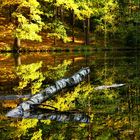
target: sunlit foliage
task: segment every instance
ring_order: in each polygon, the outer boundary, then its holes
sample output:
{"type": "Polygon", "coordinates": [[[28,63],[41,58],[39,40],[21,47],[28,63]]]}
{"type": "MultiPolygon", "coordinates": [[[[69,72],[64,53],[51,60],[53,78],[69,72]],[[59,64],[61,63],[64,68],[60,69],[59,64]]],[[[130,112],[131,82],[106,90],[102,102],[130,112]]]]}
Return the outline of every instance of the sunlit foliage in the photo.
{"type": "MultiPolygon", "coordinates": [[[[108,140],[114,140],[118,139],[125,140],[140,140],[140,135],[139,130],[140,126],[139,113],[140,113],[139,88],[140,84],[139,79],[138,67],[132,66],[136,64],[129,60],[123,61],[119,59],[116,64],[116,59],[111,60],[107,58],[103,58],[106,60],[98,68],[94,62],[91,64],[95,66],[91,74],[92,79],[89,84],[88,82],[82,83],[77,86],[69,88],[57,94],[54,98],[47,101],[40,107],[49,108],[47,105],[54,107],[59,111],[83,112],[91,117],[91,122],[88,124],[69,122],[57,122],[49,120],[23,119],[12,119],[12,121],[2,116],[7,112],[6,108],[10,109],[16,106],[16,104],[10,101],[1,103],[4,110],[0,118],[1,140],[15,139],[44,140],[44,139],[48,140],[70,140],[68,139],[77,140],[87,139],[108,140]],[[114,83],[126,83],[125,88],[115,89],[107,89],[99,91],[94,90],[94,87],[101,85],[110,85],[114,83]],[[115,66],[121,63],[124,67],[115,66]],[[107,63],[113,65],[108,67],[107,63]],[[129,64],[133,64],[130,67],[129,64]]],[[[140,9],[138,0],[89,0],[11,0],[2,0],[0,7],[1,13],[7,20],[13,24],[8,27],[9,32],[14,32],[14,36],[20,39],[24,39],[41,41],[41,35],[38,34],[43,28],[44,38],[49,37],[55,39],[59,39],[66,43],[67,39],[67,35],[71,35],[71,23],[72,17],[71,13],[73,12],[74,20],[74,25],[78,32],[78,37],[84,35],[81,33],[84,29],[88,29],[82,24],[86,19],[90,19],[91,27],[90,25],[91,32],[100,37],[100,35],[104,36],[107,40],[113,39],[124,42],[125,44],[135,46],[139,41],[138,33],[139,29],[140,9]]],[[[58,80],[67,75],[71,61],[64,61],[64,62],[55,66],[47,66],[47,71],[42,71],[42,62],[18,66],[16,70],[17,76],[16,80],[20,84],[14,89],[19,93],[27,90],[33,94],[40,91],[42,88],[42,83],[48,83],[44,87],[48,86],[50,82],[58,80]]],[[[1,78],[4,82],[8,80],[11,81],[15,78],[12,67],[12,72],[6,67],[0,68],[1,78]]],[[[10,50],[7,46],[4,50],[10,50]]],[[[138,52],[130,52],[134,54],[138,52]]],[[[3,85],[0,89],[3,90],[3,85]]]]}
{"type": "Polygon", "coordinates": [[[78,28],[78,32],[88,32],[88,40],[93,36],[98,38],[102,34],[102,39],[106,39],[109,41],[112,39],[117,39],[114,37],[119,37],[120,41],[131,45],[135,45],[140,42],[138,34],[140,14],[139,9],[139,2],[134,0],[128,1],[130,0],[120,0],[116,1],[112,0],[70,0],[64,1],[66,0],[31,0],[27,1],[19,0],[20,1],[14,0],[13,1],[7,0],[2,0],[0,10],[3,16],[5,16],[12,24],[11,32],[14,31],[14,36],[20,39],[24,39],[41,41],[42,39],[41,35],[39,34],[42,30],[44,34],[45,32],[45,36],[51,38],[51,40],[54,40],[54,44],[56,44],[56,40],[63,40],[63,42],[69,41],[67,36],[71,36],[71,31],[74,36],[75,29],[78,28]],[[87,18],[90,22],[86,25],[84,25],[87,18]],[[93,34],[89,34],[90,31],[93,34]]]}
{"type": "Polygon", "coordinates": [[[112,34],[116,32],[117,26],[116,27],[117,21],[116,19],[118,15],[118,9],[119,9],[117,1],[109,0],[106,1],[104,1],[100,2],[99,6],[99,10],[100,20],[98,20],[98,24],[99,23],[96,28],[96,32],[103,32],[104,34],[108,33],[112,33],[112,34]]]}
{"type": "Polygon", "coordinates": [[[90,95],[91,94],[92,94],[93,87],[92,89],[91,85],[86,85],[82,84],[75,87],[74,91],[69,92],[65,93],[61,93],[63,94],[57,96],[54,101],[51,100],[46,102],[48,106],[49,105],[52,106],[56,108],[61,111],[76,110],[76,109],[83,110],[83,111],[88,109],[88,103],[87,105],[90,95]]]}
{"type": "Polygon", "coordinates": [[[32,137],[31,140],[42,140],[42,130],[40,128],[39,131],[34,132],[32,137]]]}
{"type": "Polygon", "coordinates": [[[20,92],[26,88],[26,90],[28,90],[33,94],[40,91],[43,82],[46,78],[49,79],[50,79],[54,81],[60,79],[65,76],[66,73],[68,69],[68,67],[71,63],[71,61],[65,61],[61,64],[57,64],[59,65],[55,67],[51,66],[47,66],[48,70],[45,72],[41,72],[42,64],[42,62],[34,63],[26,65],[21,65],[16,68],[16,70],[17,78],[19,79],[19,83],[18,87],[15,87],[14,90],[18,92],[20,92]]]}
{"type": "MultiPolygon", "coordinates": [[[[101,140],[107,139],[107,140],[120,138],[123,140],[130,139],[130,137],[134,137],[134,139],[139,139],[139,135],[138,131],[139,125],[137,115],[135,114],[139,107],[134,103],[138,104],[138,100],[134,98],[137,93],[136,89],[132,86],[121,89],[122,88],[100,90],[100,91],[94,89],[98,84],[103,85],[109,85],[115,83],[118,79],[116,76],[116,74],[124,73],[129,68],[122,70],[119,66],[115,68],[110,67],[107,65],[94,70],[94,79],[90,83],[84,82],[76,86],[58,93],[56,96],[39,106],[43,108],[48,108],[55,109],[51,107],[57,108],[57,111],[64,111],[69,113],[82,112],[90,116],[90,124],[71,122],[57,122],[49,120],[25,119],[20,119],[11,121],[13,122],[5,123],[9,121],[5,119],[7,118],[2,118],[1,124],[4,125],[4,129],[2,129],[2,138],[5,139],[34,139],[32,140],[41,139],[39,140],[46,139],[82,139],[93,138],[101,140]],[[128,97],[126,99],[126,94],[130,95],[128,97]],[[50,106],[44,106],[48,104],[50,106]]],[[[38,73],[42,67],[42,62],[26,65],[22,65],[17,68],[22,71],[17,71],[19,76],[24,75],[29,78],[23,80],[31,79],[29,81],[32,79],[29,75],[32,74],[31,72],[38,74],[38,73]],[[28,76],[24,73],[29,74],[28,76]]],[[[55,67],[51,66],[47,67],[49,72],[53,71],[58,77],[58,79],[63,77],[68,71],[68,66],[72,63],[68,61],[63,62],[55,67]]],[[[129,79],[123,75],[119,77],[120,80],[128,81],[129,79]]],[[[133,68],[132,68],[126,73],[128,77],[132,75],[133,68]]],[[[56,77],[51,75],[47,75],[52,79],[56,77]]],[[[46,77],[45,72],[42,72],[44,77],[46,77]]],[[[11,107],[6,104],[5,107],[11,107]]]]}
{"type": "Polygon", "coordinates": [[[69,40],[68,39],[65,27],[62,22],[58,20],[54,20],[53,23],[48,23],[47,27],[48,26],[47,28],[52,32],[48,33],[48,37],[57,38],[58,39],[62,39],[65,43],[69,40]]]}
{"type": "Polygon", "coordinates": [[[10,82],[11,81],[14,79],[15,79],[14,67],[11,67],[13,68],[9,71],[10,70],[6,67],[1,67],[0,70],[1,76],[0,77],[2,81],[6,81],[8,78],[10,82]]]}
{"type": "Polygon", "coordinates": [[[17,67],[17,75],[19,79],[19,86],[15,88],[15,90],[20,91],[26,87],[27,88],[30,84],[31,88],[31,93],[33,94],[39,91],[42,84],[42,81],[45,79],[42,73],[41,71],[40,73],[40,69],[42,66],[42,62],[38,62],[40,63],[35,63],[27,65],[21,65],[17,67]]]}
{"type": "Polygon", "coordinates": [[[60,79],[65,76],[65,75],[68,70],[69,65],[72,63],[69,59],[69,61],[65,60],[64,60],[62,64],[58,64],[56,67],[49,65],[47,67],[48,70],[43,74],[49,78],[49,79],[54,80],[55,80],[55,81],[60,79]]]}
{"type": "Polygon", "coordinates": [[[4,8],[8,8],[7,7],[11,9],[11,18],[12,22],[14,25],[15,32],[14,33],[14,37],[16,37],[20,39],[24,39],[33,40],[41,41],[41,36],[37,34],[41,31],[43,23],[40,16],[41,12],[39,8],[39,4],[36,0],[22,1],[23,0],[17,1],[10,1],[4,0],[2,3],[2,5],[3,11],[6,12],[6,10],[4,11],[4,8]]]}

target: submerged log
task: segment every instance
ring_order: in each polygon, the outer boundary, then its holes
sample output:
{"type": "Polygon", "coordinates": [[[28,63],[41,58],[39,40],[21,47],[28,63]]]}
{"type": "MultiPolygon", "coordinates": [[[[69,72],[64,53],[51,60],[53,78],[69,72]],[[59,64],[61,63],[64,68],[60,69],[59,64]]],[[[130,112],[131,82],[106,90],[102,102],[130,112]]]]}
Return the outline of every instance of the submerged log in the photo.
{"type": "Polygon", "coordinates": [[[6,114],[6,116],[11,117],[22,115],[24,111],[32,110],[31,109],[32,105],[35,105],[40,104],[53,96],[58,92],[67,87],[71,87],[78,84],[83,81],[83,80],[90,72],[90,70],[88,66],[87,68],[83,68],[76,73],[72,76],[69,78],[64,78],[60,80],[56,81],[54,85],[50,86],[38,93],[34,95],[26,101],[20,104],[14,109],[10,111],[6,114]]]}
{"type": "Polygon", "coordinates": [[[74,112],[63,112],[54,110],[39,108],[34,108],[33,110],[29,111],[24,111],[22,115],[13,116],[15,117],[18,118],[16,117],[20,118],[18,117],[23,118],[29,118],[33,119],[35,118],[41,120],[48,120],[62,122],[77,122],[88,123],[90,120],[89,116],[84,113],[74,112]]]}

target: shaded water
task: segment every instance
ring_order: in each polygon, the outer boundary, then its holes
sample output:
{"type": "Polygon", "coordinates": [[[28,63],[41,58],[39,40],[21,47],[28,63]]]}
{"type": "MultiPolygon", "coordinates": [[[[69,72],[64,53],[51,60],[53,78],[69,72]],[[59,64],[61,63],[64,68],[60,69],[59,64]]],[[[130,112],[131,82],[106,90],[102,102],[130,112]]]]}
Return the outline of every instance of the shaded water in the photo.
{"type": "MultiPolygon", "coordinates": [[[[63,139],[68,140],[91,140],[106,140],[114,139],[129,140],[140,140],[140,52],[135,50],[122,51],[113,50],[111,51],[106,51],[80,52],[74,51],[76,52],[42,53],[35,53],[15,55],[11,54],[0,54],[0,95],[27,94],[32,90],[28,89],[31,85],[30,85],[21,92],[16,92],[12,89],[18,85],[18,81],[16,77],[16,70],[17,65],[30,64],[42,61],[43,65],[40,71],[47,71],[47,65],[56,66],[61,63],[65,60],[71,60],[72,64],[68,67],[68,71],[66,72],[66,76],[71,76],[76,72],[83,67],[90,67],[91,71],[90,75],[85,80],[86,82],[80,85],[70,89],[67,89],[59,93],[61,96],[52,99],[48,101],[50,106],[56,107],[60,111],[66,111],[70,114],[81,113],[81,112],[90,117],[90,123],[83,123],[72,121],[60,122],[56,121],[32,119],[22,119],[6,118],[5,114],[23,100],[23,99],[13,101],[13,100],[0,100],[1,110],[1,120],[0,127],[2,139],[41,139],[59,140],[63,139]],[[103,85],[119,84],[123,83],[127,84],[123,87],[106,89],[106,90],[95,91],[94,88],[98,86],[103,85]],[[67,102],[66,98],[71,99],[67,102]],[[71,93],[67,93],[68,90],[71,93]]],[[[42,89],[46,87],[45,85],[54,82],[45,80],[42,85],[42,89]]]]}

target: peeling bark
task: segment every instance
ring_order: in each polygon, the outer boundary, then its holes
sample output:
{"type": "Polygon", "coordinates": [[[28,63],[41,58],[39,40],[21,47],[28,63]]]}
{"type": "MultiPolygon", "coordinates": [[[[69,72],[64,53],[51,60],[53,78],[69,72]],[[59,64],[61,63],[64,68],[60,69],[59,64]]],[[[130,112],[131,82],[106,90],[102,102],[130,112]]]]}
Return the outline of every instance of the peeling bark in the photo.
{"type": "Polygon", "coordinates": [[[87,67],[88,68],[83,68],[76,73],[72,76],[70,78],[66,78],[56,81],[54,85],[50,86],[38,93],[34,95],[26,101],[20,104],[14,109],[10,111],[6,114],[6,116],[13,117],[18,115],[19,116],[23,114],[25,110],[26,111],[31,110],[33,105],[37,105],[40,104],[53,96],[58,92],[67,87],[71,87],[78,84],[83,81],[86,76],[90,73],[90,69],[87,67]]]}
{"type": "Polygon", "coordinates": [[[88,123],[90,120],[89,116],[84,114],[85,113],[70,112],[71,111],[67,112],[64,112],[52,110],[48,109],[36,108],[30,111],[31,112],[26,111],[21,115],[23,116],[19,116],[17,117],[28,118],[35,118],[41,120],[48,120],[62,122],[77,122],[88,123]]]}

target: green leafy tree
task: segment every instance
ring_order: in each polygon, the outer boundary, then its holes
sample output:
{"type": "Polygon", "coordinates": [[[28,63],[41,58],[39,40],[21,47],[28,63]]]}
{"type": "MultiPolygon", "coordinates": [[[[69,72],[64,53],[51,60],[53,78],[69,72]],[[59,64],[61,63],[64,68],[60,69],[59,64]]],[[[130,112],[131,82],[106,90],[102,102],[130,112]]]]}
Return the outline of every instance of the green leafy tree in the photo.
{"type": "Polygon", "coordinates": [[[54,20],[53,23],[48,23],[48,26],[47,24],[49,31],[50,29],[50,33],[48,33],[48,37],[54,38],[54,45],[56,45],[56,39],[62,39],[64,43],[65,41],[65,44],[68,40],[66,31],[65,27],[62,22],[58,20],[54,20]]]}
{"type": "Polygon", "coordinates": [[[99,3],[99,13],[100,19],[99,17],[98,23],[96,27],[96,32],[100,32],[103,36],[104,35],[105,44],[106,44],[106,40],[109,38],[110,40],[110,37],[114,35],[117,30],[117,26],[118,22],[117,17],[118,19],[118,14],[119,10],[118,3],[117,1],[110,0],[106,0],[99,3]]]}
{"type": "Polygon", "coordinates": [[[14,34],[13,34],[15,39],[14,44],[14,49],[17,50],[19,49],[21,45],[20,42],[21,39],[34,40],[41,41],[41,36],[37,34],[41,31],[43,24],[43,23],[40,16],[43,13],[40,10],[40,4],[35,0],[18,0],[20,1],[13,0],[15,1],[4,0],[2,3],[2,7],[6,12],[5,7],[13,7],[11,13],[10,13],[12,17],[12,24],[14,25],[13,30],[14,28],[14,34]]]}
{"type": "Polygon", "coordinates": [[[64,60],[62,64],[58,64],[58,65],[54,67],[55,66],[49,66],[51,65],[47,66],[48,69],[44,74],[46,77],[52,80],[56,80],[54,81],[61,79],[63,77],[64,77],[68,70],[68,68],[71,63],[71,61],[64,60]]]}
{"type": "Polygon", "coordinates": [[[119,17],[120,15],[119,22],[121,23],[118,27],[117,33],[119,38],[123,40],[122,41],[125,45],[132,46],[137,46],[135,45],[139,44],[140,40],[139,33],[139,25],[140,15],[139,17],[140,13],[139,10],[140,8],[138,3],[140,2],[136,0],[129,0],[125,1],[126,0],[119,1],[121,0],[118,1],[119,5],[119,13],[120,11],[119,17]]]}

